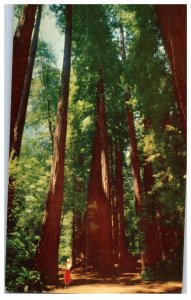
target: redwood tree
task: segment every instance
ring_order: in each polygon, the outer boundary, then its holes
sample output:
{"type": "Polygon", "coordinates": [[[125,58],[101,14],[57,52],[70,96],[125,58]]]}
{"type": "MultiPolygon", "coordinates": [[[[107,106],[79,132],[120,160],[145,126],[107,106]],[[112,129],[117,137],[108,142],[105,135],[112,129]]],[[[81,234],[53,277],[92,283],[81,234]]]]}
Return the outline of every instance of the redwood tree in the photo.
{"type": "Polygon", "coordinates": [[[111,218],[109,195],[110,188],[109,187],[109,170],[108,147],[108,143],[106,119],[105,107],[104,86],[104,82],[102,78],[100,78],[97,85],[97,113],[95,134],[93,144],[92,158],[91,165],[88,192],[87,215],[87,257],[89,264],[93,265],[101,274],[110,273],[112,269],[112,241],[111,218]]]}
{"type": "MultiPolygon", "coordinates": [[[[132,169],[134,185],[135,201],[136,210],[139,217],[142,211],[142,199],[143,195],[142,190],[142,186],[140,172],[140,167],[138,151],[136,136],[134,123],[134,119],[133,112],[128,102],[131,98],[130,88],[128,88],[125,92],[126,109],[127,115],[128,130],[129,134],[130,148],[130,153],[132,169]]],[[[125,64],[126,58],[126,53],[124,36],[124,32],[122,24],[119,24],[120,30],[121,55],[123,61],[125,64]]]]}
{"type": "Polygon", "coordinates": [[[44,215],[39,246],[36,253],[35,262],[35,267],[43,273],[47,282],[52,283],[58,282],[58,254],[61,226],[61,216],[63,195],[64,177],[65,147],[66,143],[67,121],[68,102],[69,94],[69,87],[71,63],[72,26],[72,5],[66,5],[66,21],[65,34],[64,57],[61,82],[60,96],[58,101],[57,122],[54,137],[54,147],[51,170],[50,180],[45,212],[44,215]]]}
{"type": "Polygon", "coordinates": [[[83,215],[80,211],[74,210],[73,219],[73,223],[72,242],[72,255],[73,267],[76,267],[81,266],[84,264],[85,254],[85,246],[86,248],[85,241],[85,228],[84,224],[85,224],[83,215]]]}
{"type": "Polygon", "coordinates": [[[173,82],[176,99],[180,115],[182,126],[183,136],[186,141],[186,128],[187,124],[186,105],[186,76],[187,78],[186,69],[186,60],[187,62],[186,53],[186,27],[186,12],[187,10],[186,5],[155,5],[155,11],[157,16],[165,46],[167,54],[169,59],[172,72],[173,82]]]}
{"type": "MultiPolygon", "coordinates": [[[[143,221],[144,235],[144,250],[143,254],[144,260],[144,267],[153,267],[164,258],[164,251],[162,238],[161,225],[160,209],[153,201],[149,204],[146,204],[150,207],[147,207],[146,212],[146,216],[143,221]]],[[[151,191],[152,187],[154,184],[152,163],[150,162],[145,161],[144,166],[144,190],[147,195],[148,199],[149,199],[151,200],[151,196],[147,194],[151,191]]]]}
{"type": "Polygon", "coordinates": [[[119,143],[116,142],[115,148],[116,166],[116,199],[117,203],[118,225],[118,243],[117,247],[118,261],[121,269],[128,271],[135,271],[138,266],[137,261],[136,263],[136,258],[131,255],[128,250],[128,247],[125,232],[124,208],[124,199],[123,178],[123,171],[122,173],[123,165],[122,151],[120,148],[119,143]]]}
{"type": "MultiPolygon", "coordinates": [[[[20,153],[22,138],[25,122],[29,95],[33,69],[35,57],[38,38],[39,29],[41,16],[42,6],[39,6],[35,24],[34,31],[31,43],[28,60],[24,82],[21,97],[19,100],[19,107],[17,107],[17,114],[16,119],[14,124],[14,128],[12,128],[13,124],[11,124],[10,132],[11,136],[10,152],[14,151],[10,159],[14,159],[15,157],[19,157],[20,153]]],[[[7,227],[9,232],[13,224],[12,223],[12,208],[13,200],[15,196],[14,189],[14,179],[10,175],[9,179],[8,194],[8,216],[7,220],[8,222],[7,227]]],[[[12,102],[11,110],[13,106],[16,104],[12,102]]],[[[13,69],[14,72],[14,67],[13,69]]],[[[14,62],[13,65],[14,66],[14,62]]]]}
{"type": "Polygon", "coordinates": [[[42,5],[39,5],[38,8],[34,30],[30,48],[28,62],[26,70],[25,78],[21,97],[20,104],[17,117],[15,124],[13,136],[13,141],[11,149],[11,151],[13,150],[14,151],[13,156],[13,160],[15,156],[16,157],[19,157],[22,139],[25,122],[28,103],[30,90],[31,83],[33,70],[35,58],[38,41],[39,32],[41,17],[42,9],[42,5]]]}
{"type": "MultiPolygon", "coordinates": [[[[130,145],[130,153],[132,168],[134,186],[135,200],[136,210],[139,217],[141,218],[139,226],[140,230],[143,234],[144,238],[144,241],[141,246],[141,266],[142,270],[146,267],[153,266],[157,262],[161,260],[162,256],[161,242],[160,235],[160,231],[156,216],[156,212],[148,219],[148,213],[145,209],[145,206],[143,200],[143,188],[140,175],[141,173],[138,151],[134,122],[134,118],[132,109],[128,102],[131,98],[130,89],[127,89],[125,97],[126,97],[127,111],[127,118],[129,135],[130,145]]],[[[144,169],[144,176],[145,192],[147,193],[151,188],[153,183],[152,170],[152,166],[149,164],[145,164],[144,169]]],[[[124,62],[126,59],[125,43],[124,36],[123,26],[120,24],[121,53],[122,58],[124,62]]]]}
{"type": "Polygon", "coordinates": [[[116,173],[115,154],[114,143],[111,136],[109,136],[109,156],[110,176],[110,199],[111,209],[112,229],[112,235],[113,247],[112,245],[113,251],[113,255],[114,263],[118,263],[118,255],[119,235],[119,225],[118,210],[117,206],[116,189],[116,173]]]}
{"type": "Polygon", "coordinates": [[[12,94],[11,99],[10,134],[10,151],[12,148],[13,136],[14,132],[15,122],[16,122],[20,105],[21,97],[23,90],[24,83],[28,60],[32,34],[35,20],[35,16],[37,8],[37,5],[29,5],[24,6],[24,8],[21,17],[20,17],[13,41],[13,52],[12,75],[12,94]]]}

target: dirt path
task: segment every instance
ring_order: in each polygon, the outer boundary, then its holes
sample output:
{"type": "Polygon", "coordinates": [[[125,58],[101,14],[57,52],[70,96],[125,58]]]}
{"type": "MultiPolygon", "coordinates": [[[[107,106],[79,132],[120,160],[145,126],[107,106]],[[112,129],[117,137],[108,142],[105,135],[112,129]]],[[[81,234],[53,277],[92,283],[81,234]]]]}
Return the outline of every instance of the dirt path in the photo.
{"type": "Polygon", "coordinates": [[[109,294],[118,293],[116,294],[127,293],[181,293],[182,286],[181,282],[161,282],[157,281],[153,282],[149,281],[142,281],[138,273],[122,273],[119,277],[115,278],[116,277],[110,278],[99,278],[96,273],[87,272],[83,274],[77,273],[72,272],[72,280],[71,284],[69,288],[65,289],[62,278],[63,278],[63,272],[61,269],[59,272],[60,283],[60,287],[49,287],[49,293],[56,293],[79,294],[105,294],[103,293],[109,294]]]}

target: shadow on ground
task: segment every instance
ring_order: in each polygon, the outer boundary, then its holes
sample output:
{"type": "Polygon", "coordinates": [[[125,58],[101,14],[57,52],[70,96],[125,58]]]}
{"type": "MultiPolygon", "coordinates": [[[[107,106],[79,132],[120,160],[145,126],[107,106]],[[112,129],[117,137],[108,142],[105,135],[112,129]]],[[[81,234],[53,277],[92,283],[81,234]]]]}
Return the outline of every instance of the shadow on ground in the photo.
{"type": "Polygon", "coordinates": [[[162,281],[145,281],[141,280],[139,273],[122,273],[117,275],[112,275],[112,277],[106,277],[102,278],[95,272],[82,272],[73,270],[71,274],[72,280],[69,288],[64,290],[63,274],[65,273],[61,267],[59,270],[59,277],[60,285],[56,287],[54,286],[48,286],[49,293],[58,293],[81,294],[92,293],[96,294],[103,293],[109,294],[118,293],[175,293],[181,293],[182,287],[182,283],[179,281],[170,281],[166,282],[162,281]]]}

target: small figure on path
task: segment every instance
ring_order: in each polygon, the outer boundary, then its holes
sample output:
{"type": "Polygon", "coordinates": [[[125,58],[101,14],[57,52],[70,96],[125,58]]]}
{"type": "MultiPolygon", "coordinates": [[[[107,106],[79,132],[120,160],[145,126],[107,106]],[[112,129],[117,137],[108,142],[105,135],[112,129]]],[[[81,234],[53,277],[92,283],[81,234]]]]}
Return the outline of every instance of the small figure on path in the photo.
{"type": "Polygon", "coordinates": [[[72,260],[68,258],[65,265],[64,266],[64,271],[65,269],[64,275],[64,279],[65,287],[66,289],[68,285],[69,286],[71,280],[71,276],[70,272],[71,274],[70,270],[72,266],[72,260]]]}

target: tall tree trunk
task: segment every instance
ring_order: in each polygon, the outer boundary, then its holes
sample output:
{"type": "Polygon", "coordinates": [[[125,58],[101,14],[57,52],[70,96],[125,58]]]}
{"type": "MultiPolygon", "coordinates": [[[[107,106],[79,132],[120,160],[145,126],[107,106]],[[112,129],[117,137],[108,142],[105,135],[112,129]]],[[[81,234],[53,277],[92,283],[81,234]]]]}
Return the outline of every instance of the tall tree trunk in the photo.
{"type": "Polygon", "coordinates": [[[14,151],[13,156],[13,160],[15,157],[19,157],[20,153],[22,139],[24,128],[25,122],[28,103],[30,90],[31,83],[33,70],[35,58],[38,41],[39,30],[40,26],[41,17],[42,9],[42,5],[39,5],[38,8],[34,31],[30,48],[29,55],[24,84],[21,98],[20,105],[17,118],[15,125],[14,131],[13,140],[11,151],[14,151]]]}
{"type": "Polygon", "coordinates": [[[91,264],[103,275],[111,272],[112,268],[112,240],[111,217],[109,193],[109,171],[108,148],[108,142],[106,122],[104,87],[104,83],[102,78],[99,79],[97,87],[97,114],[95,134],[93,145],[93,149],[89,182],[88,191],[87,221],[87,254],[88,262],[91,264]]]}
{"type": "MultiPolygon", "coordinates": [[[[34,31],[31,43],[26,71],[23,89],[22,92],[22,96],[21,96],[19,109],[17,113],[17,121],[16,119],[13,135],[11,149],[12,155],[10,159],[12,160],[16,157],[19,157],[20,153],[22,139],[25,121],[29,95],[31,82],[34,63],[36,51],[38,40],[38,36],[40,24],[42,7],[41,4],[38,8],[38,9],[34,31]]],[[[8,213],[7,223],[8,231],[10,231],[13,224],[12,223],[12,218],[11,214],[13,202],[15,196],[14,189],[14,178],[10,177],[9,176],[8,197],[8,208],[7,215],[8,213]]]]}
{"type": "Polygon", "coordinates": [[[162,238],[162,242],[164,255],[164,259],[173,261],[177,261],[183,258],[183,249],[184,231],[179,228],[176,228],[172,222],[172,215],[167,213],[164,215],[160,214],[159,219],[160,217],[160,225],[162,238]]]}
{"type": "MultiPolygon", "coordinates": [[[[126,91],[125,98],[126,103],[128,128],[129,133],[130,145],[130,154],[132,167],[132,171],[134,180],[134,187],[136,210],[139,216],[141,214],[142,208],[142,198],[143,194],[142,191],[142,187],[140,173],[140,168],[138,152],[135,129],[134,124],[134,120],[133,113],[128,103],[131,97],[130,90],[131,89],[127,89],[126,91]]],[[[120,33],[121,51],[121,55],[124,63],[126,59],[126,55],[125,44],[123,27],[120,23],[120,33]]]]}
{"type": "Polygon", "coordinates": [[[116,193],[116,189],[112,188],[111,201],[111,205],[112,223],[112,231],[113,249],[113,258],[115,263],[118,264],[118,254],[119,236],[119,226],[118,213],[117,204],[116,193]]]}
{"type": "Polygon", "coordinates": [[[75,268],[76,262],[76,255],[77,257],[76,253],[77,251],[76,247],[77,248],[76,238],[77,232],[76,219],[77,217],[75,209],[73,212],[73,217],[72,232],[72,259],[73,265],[75,268]]]}
{"type": "MultiPolygon", "coordinates": [[[[143,204],[143,192],[141,180],[139,159],[137,142],[136,138],[134,122],[133,113],[127,102],[127,119],[129,135],[130,145],[130,155],[132,168],[133,182],[134,186],[135,202],[136,213],[140,219],[139,224],[139,232],[144,234],[144,223],[142,218],[143,204]]],[[[141,244],[141,254],[140,252],[141,258],[141,269],[143,270],[145,263],[145,258],[143,254],[145,252],[144,251],[141,244]]],[[[130,92],[129,90],[126,94],[126,101],[128,102],[130,99],[130,92]]]]}
{"type": "Polygon", "coordinates": [[[32,34],[33,29],[35,20],[35,16],[37,8],[37,5],[29,5],[24,6],[23,12],[21,16],[14,36],[13,43],[13,54],[12,77],[12,91],[11,102],[11,106],[10,137],[10,152],[12,147],[15,124],[17,119],[24,83],[28,60],[32,34]]]}
{"type": "MultiPolygon", "coordinates": [[[[142,213],[143,192],[142,187],[140,172],[140,167],[137,142],[135,130],[133,113],[128,103],[131,97],[130,90],[131,89],[127,89],[125,95],[126,106],[127,116],[127,120],[129,136],[130,144],[130,154],[132,169],[133,179],[134,189],[135,199],[135,203],[136,211],[138,216],[141,217],[142,213]]],[[[126,55],[125,44],[123,27],[124,26],[120,25],[120,32],[121,38],[120,36],[121,44],[121,55],[124,62],[126,59],[126,55]]],[[[141,254],[141,266],[144,266],[143,257],[141,254]]],[[[142,231],[142,224],[141,219],[139,225],[140,231],[142,231]]]]}
{"type": "Polygon", "coordinates": [[[186,5],[155,5],[155,11],[157,16],[165,46],[170,63],[171,68],[176,99],[181,119],[183,136],[186,142],[187,115],[186,110],[186,82],[187,78],[186,69],[186,63],[187,59],[186,50],[186,37],[187,39],[186,30],[187,32],[186,18],[187,10],[186,5]]]}
{"type": "MultiPolygon", "coordinates": [[[[162,256],[161,241],[160,236],[161,238],[159,226],[155,213],[149,220],[143,216],[142,212],[143,200],[143,190],[141,181],[139,160],[137,143],[136,138],[133,113],[128,103],[131,97],[130,90],[126,90],[127,113],[128,129],[129,133],[130,145],[130,155],[131,159],[132,169],[134,183],[134,187],[136,210],[137,214],[140,218],[139,227],[144,236],[144,242],[141,248],[141,267],[142,271],[145,267],[153,266],[156,262],[161,260],[162,256]]],[[[145,189],[149,189],[152,187],[153,181],[151,165],[146,164],[145,167],[145,179],[145,189]]],[[[123,27],[120,25],[121,45],[122,52],[121,53],[123,61],[126,59],[126,53],[125,48],[123,27]]]]}
{"type": "MultiPolygon", "coordinates": [[[[49,96],[47,96],[45,100],[43,96],[43,100],[47,102],[47,106],[48,120],[48,124],[50,137],[52,148],[52,152],[53,154],[54,140],[54,132],[51,119],[51,104],[49,96]]],[[[41,57],[41,62],[42,72],[43,84],[45,88],[45,89],[49,90],[48,89],[49,82],[47,73],[46,71],[46,75],[44,71],[43,60],[42,55],[41,57]]]]}
{"type": "Polygon", "coordinates": [[[71,62],[72,27],[72,5],[66,5],[66,23],[65,34],[64,57],[62,74],[60,95],[58,103],[57,122],[54,138],[54,147],[51,171],[50,180],[45,212],[41,232],[41,239],[36,253],[35,262],[35,267],[45,275],[47,282],[52,283],[58,282],[58,253],[60,237],[61,225],[60,223],[61,219],[62,203],[63,199],[64,177],[65,146],[66,144],[67,120],[69,89],[71,62]]]}
{"type": "MultiPolygon", "coordinates": [[[[72,255],[73,267],[81,267],[85,262],[85,236],[86,234],[84,221],[83,214],[77,207],[73,211],[73,223],[72,244],[72,255]]],[[[73,139],[71,148],[74,149],[73,154],[73,161],[74,165],[76,164],[82,168],[84,163],[84,155],[85,154],[81,153],[77,155],[76,152],[75,146],[75,142],[73,139]]],[[[76,194],[81,195],[81,196],[84,194],[85,188],[83,183],[77,178],[75,174],[74,173],[73,184],[73,188],[76,194]]]]}
{"type": "Polygon", "coordinates": [[[115,157],[113,143],[111,136],[107,137],[109,138],[109,156],[110,176],[110,195],[111,211],[112,231],[112,235],[113,247],[112,245],[113,250],[112,254],[113,254],[114,263],[115,263],[117,267],[118,263],[118,255],[117,251],[119,242],[119,228],[118,223],[119,225],[118,218],[118,214],[116,196],[116,170],[115,157]]]}
{"type": "Polygon", "coordinates": [[[154,184],[153,170],[152,163],[147,161],[147,157],[145,155],[144,162],[144,181],[143,179],[144,185],[144,189],[145,193],[148,193],[152,188],[154,184]]]}
{"type": "Polygon", "coordinates": [[[84,265],[85,257],[85,236],[84,227],[83,216],[81,212],[75,210],[74,214],[73,223],[73,238],[72,255],[73,265],[74,267],[78,267],[84,265]]]}
{"type": "Polygon", "coordinates": [[[121,269],[128,271],[136,271],[137,266],[136,258],[132,256],[129,252],[125,233],[124,209],[124,195],[123,184],[123,180],[122,165],[123,167],[122,153],[118,143],[117,142],[115,146],[116,166],[116,194],[117,200],[118,222],[119,231],[118,248],[118,258],[119,264],[121,269]]]}
{"type": "Polygon", "coordinates": [[[47,98],[47,105],[48,119],[49,131],[51,142],[52,147],[52,151],[53,153],[54,138],[53,128],[51,118],[51,111],[50,100],[48,96],[47,98]]]}

